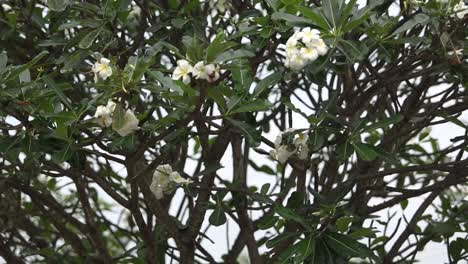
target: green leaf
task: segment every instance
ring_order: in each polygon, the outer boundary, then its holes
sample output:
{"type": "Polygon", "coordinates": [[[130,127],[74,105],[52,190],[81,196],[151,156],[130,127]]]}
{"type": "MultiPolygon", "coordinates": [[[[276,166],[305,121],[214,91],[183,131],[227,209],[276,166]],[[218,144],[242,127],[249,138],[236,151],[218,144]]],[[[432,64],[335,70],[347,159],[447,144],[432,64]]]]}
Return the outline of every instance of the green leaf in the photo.
{"type": "Polygon", "coordinates": [[[73,156],[73,152],[72,145],[73,144],[69,143],[63,149],[58,152],[54,153],[52,156],[52,158],[55,162],[60,163],[67,161],[73,156]]]}
{"type": "Polygon", "coordinates": [[[304,193],[295,191],[293,192],[292,192],[287,202],[287,203],[286,207],[292,209],[296,209],[301,207],[304,203],[305,197],[304,198],[304,193]]]}
{"type": "Polygon", "coordinates": [[[193,175],[193,177],[198,177],[212,173],[217,171],[222,168],[223,168],[223,166],[218,164],[219,165],[211,165],[207,167],[202,171],[201,171],[198,173],[193,175]]]}
{"type": "Polygon", "coordinates": [[[279,71],[271,74],[263,79],[259,81],[253,93],[253,98],[256,98],[262,95],[269,87],[274,85],[279,82],[282,78],[283,77],[283,73],[279,71]]]}
{"type": "Polygon", "coordinates": [[[396,115],[388,118],[386,118],[375,123],[365,127],[362,131],[365,132],[371,132],[377,129],[387,127],[390,125],[395,124],[399,122],[403,119],[403,116],[401,115],[396,115]]]}
{"type": "Polygon", "coordinates": [[[62,103],[70,110],[74,113],[75,117],[77,117],[77,115],[73,107],[69,98],[65,96],[65,94],[60,90],[56,84],[49,76],[46,75],[41,78],[44,80],[48,87],[52,89],[57,95],[62,103]]]}
{"type": "Polygon", "coordinates": [[[425,25],[430,22],[430,17],[427,15],[423,13],[419,13],[399,27],[393,32],[391,36],[394,36],[400,33],[405,32],[412,29],[414,27],[419,24],[424,26],[425,25]]]}
{"type": "Polygon", "coordinates": [[[260,193],[263,195],[266,195],[268,193],[270,186],[270,184],[268,183],[266,183],[262,185],[260,193]]]}
{"type": "Polygon", "coordinates": [[[321,13],[316,13],[313,9],[306,7],[300,6],[299,8],[298,6],[298,11],[305,17],[311,20],[316,25],[326,31],[330,30],[332,27],[328,22],[323,16],[321,13]]]}
{"type": "Polygon", "coordinates": [[[338,231],[343,232],[347,231],[349,227],[353,220],[353,218],[349,216],[344,216],[337,219],[336,224],[338,231]]]}
{"type": "Polygon", "coordinates": [[[232,74],[232,77],[234,81],[236,90],[241,91],[248,91],[250,88],[251,84],[253,80],[252,71],[250,64],[248,60],[244,58],[245,59],[239,59],[235,60],[231,66],[230,66],[232,74]]]}
{"type": "Polygon", "coordinates": [[[369,13],[363,16],[358,19],[351,21],[350,22],[345,24],[343,28],[343,32],[347,33],[348,32],[349,32],[355,28],[359,26],[370,17],[371,13],[369,13]]]}
{"type": "Polygon", "coordinates": [[[255,53],[252,52],[244,49],[233,50],[235,51],[230,50],[226,51],[216,56],[215,62],[219,63],[223,62],[237,59],[242,58],[251,58],[255,56],[255,53]]]}
{"type": "Polygon", "coordinates": [[[187,36],[183,36],[182,41],[186,49],[186,53],[189,58],[194,61],[198,61],[203,60],[203,53],[206,47],[202,44],[200,40],[194,37],[187,36]]]}
{"type": "Polygon", "coordinates": [[[225,112],[227,107],[226,104],[222,91],[219,89],[208,89],[207,94],[207,96],[215,101],[223,112],[225,112]]]}
{"type": "Polygon", "coordinates": [[[346,257],[356,257],[367,258],[367,257],[376,258],[372,251],[363,244],[356,241],[348,236],[337,233],[331,233],[326,234],[324,238],[328,246],[335,252],[339,255],[346,257]]]}
{"type": "Polygon", "coordinates": [[[158,81],[166,88],[181,95],[184,93],[183,89],[177,85],[175,83],[172,79],[166,76],[162,73],[158,71],[147,71],[148,75],[152,77],[158,81]]]}
{"type": "Polygon", "coordinates": [[[230,114],[246,112],[252,112],[265,111],[269,110],[272,105],[268,100],[257,100],[253,101],[250,101],[240,105],[239,107],[229,112],[230,114]]]}
{"type": "Polygon", "coordinates": [[[102,26],[97,29],[91,31],[86,34],[81,40],[78,45],[80,49],[88,49],[93,43],[99,35],[101,31],[103,28],[103,26],[102,26]]]}
{"type": "Polygon", "coordinates": [[[375,231],[370,228],[361,228],[356,230],[349,235],[350,238],[358,240],[364,237],[376,237],[375,233],[377,232],[375,231]]]}
{"type": "Polygon", "coordinates": [[[335,257],[332,253],[330,248],[327,245],[324,240],[325,239],[317,239],[315,249],[315,255],[314,255],[310,258],[308,263],[313,264],[335,264],[335,260],[334,262],[335,257]]]}
{"type": "Polygon", "coordinates": [[[209,219],[209,223],[213,225],[214,226],[219,226],[223,225],[226,221],[226,218],[224,210],[223,211],[222,207],[216,207],[216,208],[210,216],[209,219]]]}
{"type": "Polygon", "coordinates": [[[300,233],[294,232],[290,233],[282,233],[275,237],[275,238],[268,240],[265,244],[267,248],[272,248],[276,246],[276,245],[284,240],[288,239],[293,238],[300,235],[300,233]]]}
{"type": "Polygon", "coordinates": [[[313,256],[315,255],[316,241],[315,237],[311,235],[309,235],[303,240],[299,242],[295,245],[296,250],[296,260],[295,258],[296,263],[305,263],[305,261],[308,257],[312,255],[313,256]]]}
{"type": "Polygon", "coordinates": [[[312,20],[305,18],[299,17],[291,14],[280,12],[276,12],[272,14],[271,19],[274,20],[281,20],[297,24],[297,23],[304,24],[314,24],[312,20]]]}
{"type": "Polygon", "coordinates": [[[353,146],[348,142],[346,142],[337,146],[336,151],[338,155],[337,156],[338,159],[343,161],[348,159],[354,152],[353,146]]]}
{"type": "Polygon", "coordinates": [[[336,0],[324,0],[320,3],[322,3],[322,6],[323,12],[328,21],[330,21],[334,28],[336,28],[339,22],[338,19],[338,8],[339,10],[336,0]]]}
{"type": "Polygon", "coordinates": [[[309,227],[302,216],[298,214],[292,209],[281,206],[277,205],[279,206],[275,206],[275,212],[279,215],[286,220],[294,221],[299,223],[305,227],[305,228],[309,229],[309,227]]]}
{"type": "Polygon", "coordinates": [[[225,36],[224,32],[220,32],[217,36],[207,48],[206,53],[206,58],[207,62],[212,62],[221,53],[231,48],[236,46],[238,44],[235,42],[227,41],[223,41],[225,40],[225,36]]]}
{"type": "Polygon", "coordinates": [[[64,11],[69,4],[70,4],[69,0],[47,0],[46,3],[48,8],[53,11],[58,12],[64,11]]]}
{"type": "Polygon", "coordinates": [[[296,253],[296,245],[298,244],[295,244],[295,245],[287,247],[286,250],[283,251],[278,258],[274,263],[277,264],[295,263],[291,260],[293,260],[293,257],[296,253]]]}
{"type": "Polygon", "coordinates": [[[276,224],[279,219],[279,217],[278,216],[274,216],[274,214],[268,214],[270,215],[266,215],[261,218],[260,219],[257,223],[257,227],[262,230],[264,230],[268,229],[272,227],[276,224]]]}
{"type": "Polygon", "coordinates": [[[252,199],[258,202],[259,202],[267,204],[274,204],[274,201],[267,196],[268,195],[264,195],[257,193],[252,193],[248,194],[252,199]]]}
{"type": "Polygon", "coordinates": [[[6,67],[8,59],[7,53],[4,51],[0,53],[0,73],[3,73],[6,67]]]}
{"type": "Polygon", "coordinates": [[[407,208],[408,204],[408,200],[404,200],[400,202],[400,205],[403,211],[404,210],[407,208]]]}
{"type": "Polygon", "coordinates": [[[23,65],[14,67],[12,72],[11,72],[8,74],[6,79],[5,82],[7,82],[16,78],[24,71],[28,69],[29,69],[36,64],[44,57],[50,53],[47,51],[42,51],[41,53],[36,56],[29,62],[23,65]]]}
{"type": "Polygon", "coordinates": [[[464,129],[468,129],[468,125],[464,123],[464,122],[460,120],[456,117],[451,116],[443,114],[440,114],[439,116],[452,123],[459,126],[464,129]]]}
{"type": "Polygon", "coordinates": [[[378,155],[373,146],[369,144],[361,143],[352,143],[353,148],[355,149],[357,153],[360,158],[366,161],[371,161],[375,159],[378,155]]]}
{"type": "Polygon", "coordinates": [[[260,145],[261,137],[261,132],[250,125],[244,122],[239,121],[229,118],[227,118],[229,122],[239,129],[241,133],[245,136],[248,141],[249,145],[253,147],[256,147],[260,145]]]}
{"type": "Polygon", "coordinates": [[[341,27],[346,24],[347,21],[349,16],[350,16],[353,9],[356,5],[357,0],[350,0],[346,6],[345,7],[341,15],[341,18],[339,23],[340,27],[341,27]]]}

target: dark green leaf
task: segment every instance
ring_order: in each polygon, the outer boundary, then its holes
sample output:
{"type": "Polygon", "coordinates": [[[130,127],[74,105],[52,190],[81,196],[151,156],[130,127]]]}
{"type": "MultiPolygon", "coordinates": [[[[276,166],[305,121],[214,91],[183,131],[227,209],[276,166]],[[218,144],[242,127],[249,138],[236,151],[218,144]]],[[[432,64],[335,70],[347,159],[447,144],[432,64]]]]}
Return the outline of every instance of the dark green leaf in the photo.
{"type": "Polygon", "coordinates": [[[344,216],[337,219],[336,224],[338,231],[343,232],[347,231],[349,227],[353,220],[353,218],[349,216],[344,216]]]}
{"type": "Polygon", "coordinates": [[[47,7],[51,10],[57,12],[64,11],[69,4],[70,4],[69,0],[47,0],[46,3],[47,3],[47,7]]]}
{"type": "Polygon", "coordinates": [[[295,245],[296,251],[296,260],[295,258],[296,263],[305,263],[305,260],[310,256],[314,256],[315,254],[316,241],[314,236],[310,235],[304,239],[299,242],[295,245]]]}
{"type": "Polygon", "coordinates": [[[312,24],[313,24],[313,22],[312,20],[296,16],[291,14],[280,12],[276,12],[271,15],[272,20],[282,20],[293,23],[312,24]]]}
{"type": "Polygon", "coordinates": [[[35,57],[29,62],[23,65],[14,67],[11,73],[9,74],[8,74],[6,79],[5,82],[7,82],[16,78],[24,71],[27,69],[29,69],[37,63],[44,57],[50,53],[47,51],[43,51],[35,57]]]}
{"type": "Polygon", "coordinates": [[[77,117],[77,115],[73,107],[72,106],[70,99],[67,97],[65,95],[59,88],[53,80],[46,75],[47,76],[43,76],[43,79],[49,88],[51,88],[57,95],[62,103],[70,110],[74,113],[75,117],[77,117]]]}
{"type": "Polygon", "coordinates": [[[259,82],[255,88],[254,92],[253,93],[253,98],[257,98],[258,97],[271,86],[275,85],[277,83],[282,79],[283,75],[283,73],[281,72],[274,72],[260,81],[259,82]]]}
{"type": "Polygon", "coordinates": [[[353,148],[355,149],[357,153],[360,158],[366,161],[371,161],[375,159],[378,155],[373,146],[368,144],[360,143],[352,143],[353,148]]]}
{"type": "Polygon", "coordinates": [[[396,115],[391,117],[390,117],[379,121],[373,124],[367,126],[361,131],[367,132],[371,132],[377,129],[387,127],[390,125],[395,124],[401,121],[404,118],[400,115],[396,115]]]}
{"type": "Polygon", "coordinates": [[[255,56],[255,53],[252,52],[244,49],[239,49],[234,51],[230,50],[226,51],[216,56],[215,62],[219,63],[236,59],[243,58],[250,58],[255,56]]]}
{"type": "Polygon", "coordinates": [[[217,36],[213,41],[208,47],[206,51],[206,62],[210,62],[214,61],[217,56],[221,53],[231,48],[236,46],[237,44],[236,42],[226,41],[225,42],[225,37],[224,32],[220,32],[217,36]]]}
{"type": "Polygon", "coordinates": [[[330,30],[332,27],[328,22],[323,16],[321,13],[318,13],[313,10],[313,9],[306,7],[300,6],[299,8],[298,6],[299,13],[300,11],[302,15],[307,18],[314,22],[316,25],[324,30],[330,30]]]}
{"type": "Polygon", "coordinates": [[[358,257],[365,258],[370,257],[374,258],[375,257],[372,251],[364,245],[345,235],[330,232],[325,236],[325,240],[328,246],[335,252],[339,255],[346,257],[358,257]]]}
{"type": "Polygon", "coordinates": [[[262,230],[264,230],[268,229],[272,227],[276,224],[279,219],[279,217],[272,215],[274,214],[268,214],[270,215],[266,215],[261,218],[260,219],[257,223],[257,227],[262,230]]]}
{"type": "Polygon", "coordinates": [[[419,24],[424,26],[425,25],[430,21],[430,17],[427,15],[423,13],[419,13],[414,16],[414,17],[407,21],[402,25],[395,30],[392,34],[392,36],[394,36],[400,33],[405,32],[412,29],[414,27],[419,24]]]}
{"type": "Polygon", "coordinates": [[[232,124],[239,129],[242,134],[246,137],[250,146],[256,147],[260,145],[261,137],[261,131],[257,130],[252,126],[246,123],[229,118],[227,118],[231,124],[232,124]]]}
{"type": "Polygon", "coordinates": [[[219,226],[223,225],[226,221],[226,218],[224,210],[220,207],[216,207],[216,208],[210,216],[209,219],[210,224],[211,224],[214,226],[219,226]]]}
{"type": "Polygon", "coordinates": [[[7,53],[4,51],[0,53],[0,73],[4,72],[5,69],[7,64],[8,58],[7,53]]]}
{"type": "Polygon", "coordinates": [[[250,112],[254,112],[265,111],[269,110],[272,105],[268,100],[262,100],[258,99],[260,100],[250,101],[242,104],[237,108],[229,112],[231,114],[235,113],[250,112]]]}
{"type": "Polygon", "coordinates": [[[93,43],[99,35],[103,27],[102,26],[97,29],[95,29],[87,33],[81,40],[78,45],[81,49],[88,49],[93,43]]]}

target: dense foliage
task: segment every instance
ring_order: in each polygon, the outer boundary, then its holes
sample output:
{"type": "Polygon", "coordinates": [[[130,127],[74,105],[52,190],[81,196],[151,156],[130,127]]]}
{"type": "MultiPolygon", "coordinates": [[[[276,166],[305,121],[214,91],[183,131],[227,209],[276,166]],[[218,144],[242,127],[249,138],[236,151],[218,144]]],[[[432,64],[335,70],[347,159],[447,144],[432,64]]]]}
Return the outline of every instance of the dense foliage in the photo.
{"type": "Polygon", "coordinates": [[[413,263],[429,242],[445,243],[448,263],[456,263],[468,257],[468,204],[466,200],[468,173],[468,125],[460,116],[468,110],[467,11],[464,1],[347,0],[225,0],[221,1],[175,0],[74,0],[2,0],[0,14],[0,256],[9,263],[121,263],[235,263],[245,247],[251,263],[413,263]],[[449,144],[442,144],[430,129],[438,126],[457,127],[466,132],[451,138],[449,144]],[[226,233],[227,251],[219,252],[226,241],[211,241],[208,229],[226,233]]]}

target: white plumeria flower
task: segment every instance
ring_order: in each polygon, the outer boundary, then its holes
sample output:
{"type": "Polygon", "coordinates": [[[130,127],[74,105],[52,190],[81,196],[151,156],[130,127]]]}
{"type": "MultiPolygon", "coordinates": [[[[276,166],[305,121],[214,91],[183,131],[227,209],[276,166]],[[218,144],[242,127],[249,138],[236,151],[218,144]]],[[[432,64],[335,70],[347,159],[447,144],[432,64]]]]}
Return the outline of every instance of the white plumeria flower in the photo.
{"type": "Polygon", "coordinates": [[[449,51],[447,54],[447,55],[452,56],[462,57],[463,55],[463,49],[459,49],[457,50],[449,51]]]}
{"type": "Polygon", "coordinates": [[[193,182],[189,179],[185,179],[177,172],[172,172],[169,176],[170,180],[175,183],[178,184],[182,184],[187,185],[193,182]]]}
{"type": "Polygon", "coordinates": [[[296,32],[287,40],[286,45],[286,53],[285,66],[294,70],[300,70],[305,67],[309,63],[315,61],[319,56],[323,56],[328,52],[328,48],[324,41],[320,38],[320,31],[308,27],[296,32]]]}
{"type": "Polygon", "coordinates": [[[297,38],[293,36],[287,40],[286,45],[286,52],[291,52],[297,50],[298,38],[297,38]]]}
{"type": "Polygon", "coordinates": [[[312,40],[321,39],[320,36],[320,31],[316,30],[317,29],[312,29],[309,27],[302,29],[302,31],[300,31],[304,34],[301,34],[302,38],[302,40],[305,44],[311,42],[312,40]]]}
{"type": "Polygon", "coordinates": [[[226,11],[226,7],[228,3],[227,4],[226,0],[210,0],[209,3],[210,8],[218,10],[220,13],[224,13],[226,11]]]}
{"type": "Polygon", "coordinates": [[[299,159],[303,159],[301,160],[307,159],[309,155],[308,154],[309,150],[307,145],[303,144],[305,145],[300,145],[300,146],[298,150],[299,154],[298,155],[299,159]]]}
{"type": "Polygon", "coordinates": [[[319,54],[317,50],[318,49],[312,48],[301,48],[300,53],[301,51],[302,56],[308,61],[314,61],[318,58],[319,54]]]}
{"type": "Polygon", "coordinates": [[[4,4],[2,3],[1,5],[5,12],[8,12],[12,10],[11,6],[10,6],[6,4],[4,4]]]}
{"type": "Polygon", "coordinates": [[[289,62],[288,64],[290,69],[298,70],[302,69],[306,65],[307,61],[301,52],[297,54],[293,55],[289,58],[289,62]]]}
{"type": "Polygon", "coordinates": [[[139,18],[141,15],[141,8],[137,5],[132,5],[132,9],[128,15],[128,18],[132,19],[135,18],[139,18]]]}
{"type": "Polygon", "coordinates": [[[459,19],[463,19],[466,14],[468,14],[468,6],[466,6],[463,0],[461,0],[459,3],[454,6],[453,11],[455,14],[459,19]]]}
{"type": "Polygon", "coordinates": [[[109,127],[112,123],[112,115],[115,109],[116,105],[113,101],[109,100],[106,106],[101,105],[97,107],[94,117],[95,118],[95,122],[99,124],[102,127],[109,127]]]}
{"type": "Polygon", "coordinates": [[[167,192],[168,190],[169,185],[170,181],[169,175],[172,173],[172,169],[170,165],[166,164],[164,165],[159,165],[156,169],[153,174],[152,183],[151,181],[150,189],[156,197],[156,199],[162,199],[164,195],[164,192],[167,192]]]}
{"type": "Polygon", "coordinates": [[[193,75],[198,79],[202,79],[206,80],[210,82],[213,82],[219,79],[220,76],[219,71],[220,70],[218,65],[210,64],[205,65],[204,61],[199,61],[201,62],[196,63],[193,68],[193,75]]]}
{"type": "Polygon", "coordinates": [[[304,133],[299,133],[296,138],[295,138],[293,143],[297,148],[298,153],[298,157],[301,159],[305,159],[308,158],[308,154],[309,148],[308,150],[307,142],[309,137],[308,134],[304,133]]]}
{"type": "Polygon", "coordinates": [[[314,39],[312,40],[305,45],[309,48],[313,48],[317,50],[318,54],[322,56],[326,54],[328,51],[328,47],[322,39],[314,39]]]}
{"type": "Polygon", "coordinates": [[[272,158],[278,161],[282,164],[284,164],[287,160],[288,158],[294,154],[294,151],[289,151],[287,145],[282,145],[277,148],[270,151],[270,156],[271,154],[272,158]]]}
{"type": "Polygon", "coordinates": [[[304,133],[300,133],[298,134],[297,135],[297,136],[294,141],[294,145],[298,146],[307,145],[308,138],[309,138],[308,134],[304,133]]]}
{"type": "Polygon", "coordinates": [[[177,62],[177,66],[174,71],[172,77],[175,80],[182,78],[183,83],[185,84],[189,84],[191,79],[189,74],[191,74],[193,70],[193,66],[186,60],[178,60],[177,62]]]}
{"type": "Polygon", "coordinates": [[[274,142],[275,148],[279,148],[282,142],[282,133],[280,133],[276,138],[274,142]]]}
{"type": "Polygon", "coordinates": [[[128,109],[125,113],[123,118],[124,118],[123,124],[122,126],[118,128],[114,128],[115,131],[121,136],[126,136],[131,133],[139,129],[138,125],[139,121],[131,110],[128,109]]]}
{"type": "Polygon", "coordinates": [[[160,165],[156,168],[153,174],[152,182],[150,186],[150,189],[158,200],[164,197],[164,193],[169,193],[174,190],[174,184],[179,185],[183,184],[186,185],[192,183],[191,179],[186,179],[182,178],[178,172],[173,171],[172,167],[168,164],[160,165]]]}
{"type": "Polygon", "coordinates": [[[112,69],[110,65],[109,66],[110,60],[105,58],[101,58],[100,60],[95,62],[96,63],[92,66],[92,70],[94,73],[94,81],[96,82],[100,79],[105,80],[112,75],[112,69]]]}

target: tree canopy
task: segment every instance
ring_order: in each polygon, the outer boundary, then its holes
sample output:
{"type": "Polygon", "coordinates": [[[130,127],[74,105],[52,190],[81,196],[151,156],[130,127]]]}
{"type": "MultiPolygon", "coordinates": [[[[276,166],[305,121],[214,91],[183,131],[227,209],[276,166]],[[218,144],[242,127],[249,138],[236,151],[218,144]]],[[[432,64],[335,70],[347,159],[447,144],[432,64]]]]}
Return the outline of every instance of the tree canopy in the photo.
{"type": "Polygon", "coordinates": [[[250,263],[414,263],[428,243],[445,243],[447,263],[456,263],[468,257],[468,204],[466,199],[468,176],[468,124],[465,119],[468,107],[468,71],[467,56],[468,6],[461,0],[223,0],[219,1],[177,0],[51,0],[43,1],[3,0],[0,7],[0,257],[9,263],[166,263],[237,263],[244,248],[250,263]],[[457,127],[463,133],[436,135],[432,129],[457,127]],[[211,239],[208,230],[227,233],[223,241],[211,239]]]}

